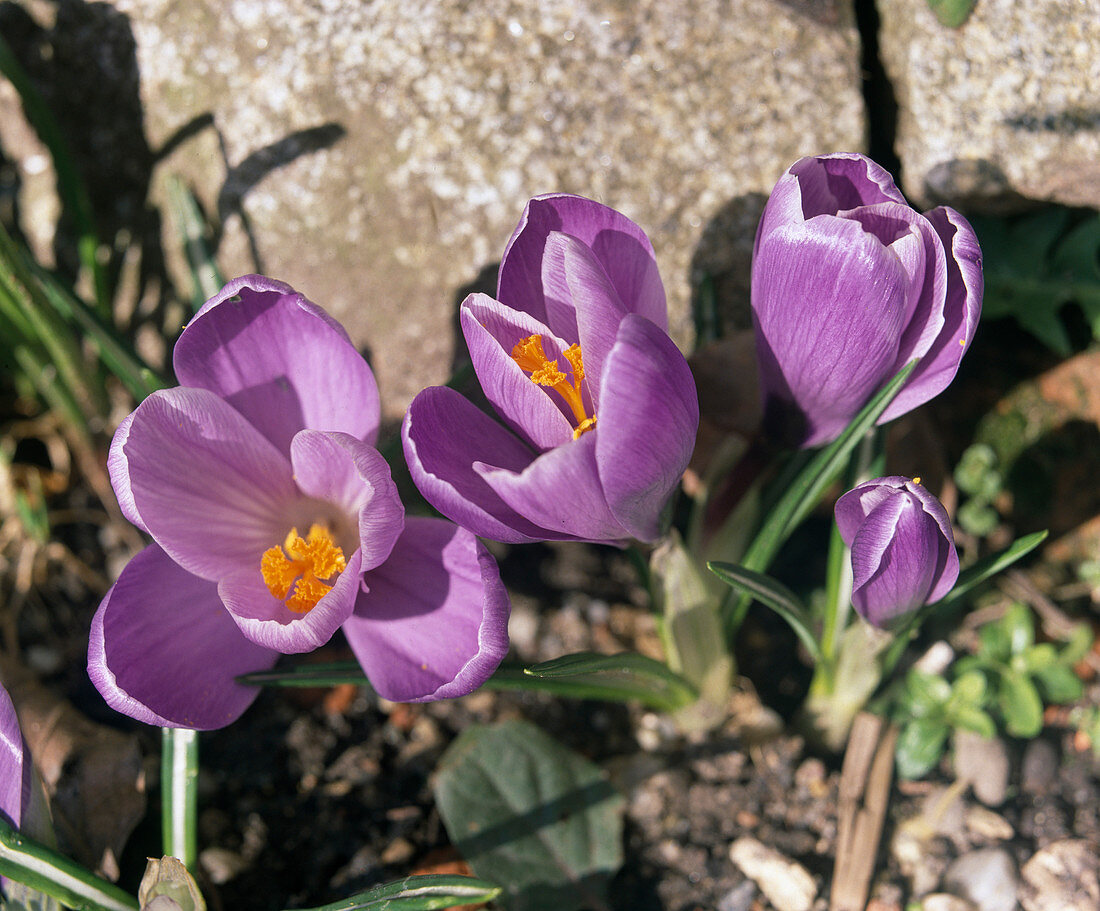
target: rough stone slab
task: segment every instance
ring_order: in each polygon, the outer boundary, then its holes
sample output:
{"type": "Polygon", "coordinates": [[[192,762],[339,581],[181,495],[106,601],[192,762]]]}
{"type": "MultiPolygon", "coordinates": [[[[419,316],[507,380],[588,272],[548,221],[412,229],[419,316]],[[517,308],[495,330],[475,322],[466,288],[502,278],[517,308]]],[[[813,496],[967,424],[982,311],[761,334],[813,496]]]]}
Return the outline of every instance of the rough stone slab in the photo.
{"type": "MultiPolygon", "coordinates": [[[[745,289],[752,233],[765,195],[786,166],[801,155],[864,147],[865,121],[859,85],[859,44],[850,0],[700,0],[690,8],[657,0],[487,0],[473,5],[433,0],[110,0],[133,28],[148,145],[156,152],[188,123],[197,128],[156,167],[155,180],[175,171],[194,185],[205,207],[225,219],[218,257],[228,275],[260,268],[294,285],[343,321],[357,343],[370,347],[388,414],[398,413],[422,385],[446,379],[455,353],[455,305],[483,268],[495,266],[529,196],[565,190],[594,197],[627,213],[651,234],[670,299],[673,334],[682,345],[691,342],[690,275],[729,273],[732,284],[745,289]]],[[[495,269],[481,276],[495,289],[495,269]]]]}
{"type": "Polygon", "coordinates": [[[943,202],[1000,209],[1021,197],[1100,207],[1100,17],[1094,0],[980,0],[965,25],[955,31],[940,25],[925,3],[912,0],[877,0],[882,23],[880,39],[883,62],[894,86],[899,108],[897,150],[902,162],[904,192],[926,206],[943,202]]]}

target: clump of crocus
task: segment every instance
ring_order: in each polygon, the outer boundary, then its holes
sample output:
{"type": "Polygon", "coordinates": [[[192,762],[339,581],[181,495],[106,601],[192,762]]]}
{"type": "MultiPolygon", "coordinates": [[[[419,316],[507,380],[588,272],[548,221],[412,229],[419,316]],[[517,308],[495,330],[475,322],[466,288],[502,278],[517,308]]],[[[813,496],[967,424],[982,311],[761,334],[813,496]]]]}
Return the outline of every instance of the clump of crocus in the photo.
{"type": "Polygon", "coordinates": [[[836,503],[835,516],[841,537],[851,550],[853,581],[852,602],[858,613],[874,626],[885,628],[924,605],[942,599],[955,584],[959,573],[959,564],[950,520],[942,504],[915,479],[893,476],[868,481],[847,492],[836,503]]]}
{"type": "Polygon", "coordinates": [[[270,667],[280,654],[312,651],[341,628],[376,691],[394,701],[421,701],[466,694],[484,682],[506,652],[509,602],[492,557],[472,534],[440,519],[406,518],[387,464],[374,447],[381,413],[374,376],[337,322],[287,285],[256,275],[232,281],[202,308],[180,336],[172,357],[180,387],[155,392],[121,423],[108,456],[111,479],[124,514],[154,539],[124,570],[94,616],[89,653],[89,674],[109,705],[148,724],[206,729],[222,726],[240,716],[257,692],[234,682],[235,675],[270,667]]]}
{"type": "Polygon", "coordinates": [[[774,433],[798,445],[813,446],[833,440],[884,382],[915,358],[919,364],[880,420],[889,421],[938,395],[951,382],[973,337],[979,317],[983,287],[980,250],[973,228],[956,210],[940,206],[921,215],[909,206],[885,170],[859,154],[836,154],[798,160],[778,181],[764,210],[754,245],[751,294],[766,421],[774,433]]]}
{"type": "Polygon", "coordinates": [[[502,425],[449,388],[431,387],[417,395],[402,426],[406,458],[418,489],[440,512],[482,536],[508,542],[562,539],[599,541],[654,540],[660,535],[660,514],[689,460],[698,426],[698,406],[694,382],[684,358],[668,335],[665,295],[649,240],[638,226],[618,212],[593,201],[569,195],[549,195],[530,200],[502,258],[497,301],[483,294],[470,295],[461,306],[460,322],[481,387],[502,420],[502,425]]]}

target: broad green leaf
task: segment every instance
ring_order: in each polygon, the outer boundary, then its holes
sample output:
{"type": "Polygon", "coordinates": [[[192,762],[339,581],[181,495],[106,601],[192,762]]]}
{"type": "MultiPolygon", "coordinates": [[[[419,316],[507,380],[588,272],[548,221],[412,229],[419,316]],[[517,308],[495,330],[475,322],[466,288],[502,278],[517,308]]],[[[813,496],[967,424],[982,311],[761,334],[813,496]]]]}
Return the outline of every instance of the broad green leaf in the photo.
{"type": "Polygon", "coordinates": [[[1032,676],[1049,703],[1064,703],[1073,702],[1081,696],[1083,689],[1082,681],[1071,668],[1064,664],[1054,664],[1040,668],[1032,676]]]}
{"type": "Polygon", "coordinates": [[[949,28],[958,28],[965,22],[978,0],[928,0],[929,6],[942,25],[949,28]]]}
{"type": "Polygon", "coordinates": [[[996,736],[996,726],[992,717],[985,711],[970,705],[959,705],[951,712],[948,719],[951,725],[955,728],[971,731],[987,739],[991,739],[996,736]]]}
{"type": "Polygon", "coordinates": [[[905,683],[906,707],[913,716],[918,718],[931,716],[942,711],[944,704],[951,698],[951,687],[943,677],[912,668],[907,675],[905,683]]]}
{"type": "Polygon", "coordinates": [[[1013,603],[1007,609],[1003,618],[1000,622],[1006,630],[1011,656],[1024,656],[1034,643],[1034,619],[1031,611],[1027,606],[1020,603],[1013,603]]]}
{"type": "Polygon", "coordinates": [[[56,899],[63,905],[76,911],[136,911],[138,904],[136,899],[113,884],[99,878],[63,855],[18,833],[4,820],[0,818],[0,874],[56,899]]]}
{"type": "Polygon", "coordinates": [[[1058,653],[1053,643],[1046,642],[1037,644],[1024,652],[1024,667],[1028,672],[1033,674],[1060,663],[1058,653]]]}
{"type": "Polygon", "coordinates": [[[979,707],[984,703],[987,693],[986,676],[977,670],[960,674],[951,687],[951,702],[953,706],[964,705],[979,707]]]}
{"type": "Polygon", "coordinates": [[[1089,652],[1093,644],[1093,636],[1091,628],[1086,624],[1082,623],[1074,626],[1070,633],[1068,640],[1062,650],[1060,656],[1061,662],[1072,665],[1083,659],[1089,652]]]}
{"type": "Polygon", "coordinates": [[[1045,530],[1019,538],[1002,551],[979,561],[961,572],[955,585],[949,594],[936,604],[937,610],[956,603],[977,586],[991,577],[1007,568],[1028,554],[1047,538],[1049,532],[1045,530]]]}
{"type": "Polygon", "coordinates": [[[452,842],[478,875],[502,884],[505,890],[498,900],[514,911],[570,911],[607,908],[606,885],[622,863],[622,801],[598,766],[569,750],[527,721],[513,721],[491,726],[475,726],[466,730],[448,749],[439,763],[435,792],[437,805],[452,842]]]}
{"type": "Polygon", "coordinates": [[[771,608],[785,620],[813,656],[815,663],[822,660],[821,648],[812,629],[809,613],[794,593],[775,579],[735,564],[708,562],[708,568],[723,581],[771,608]]]}
{"type": "Polygon", "coordinates": [[[925,775],[936,765],[943,753],[949,729],[944,723],[925,719],[916,719],[902,726],[898,739],[895,753],[898,773],[901,778],[916,779],[925,775]]]}
{"type": "Polygon", "coordinates": [[[457,906],[478,904],[495,899],[501,893],[501,888],[486,881],[470,877],[450,875],[413,875],[402,880],[378,886],[344,900],[305,911],[437,911],[457,906]]]}
{"type": "Polygon", "coordinates": [[[1038,692],[1028,677],[1014,673],[1006,673],[1002,675],[999,697],[999,706],[1006,723],[1006,730],[1013,736],[1025,738],[1035,737],[1040,731],[1042,726],[1042,703],[1038,692]]]}
{"type": "Polygon", "coordinates": [[[672,712],[685,706],[698,699],[698,693],[691,683],[660,662],[640,654],[627,652],[611,655],[582,652],[564,656],[529,667],[525,671],[527,676],[561,684],[568,683],[575,691],[571,694],[586,698],[613,699],[617,700],[636,699],[658,710],[672,712]]]}

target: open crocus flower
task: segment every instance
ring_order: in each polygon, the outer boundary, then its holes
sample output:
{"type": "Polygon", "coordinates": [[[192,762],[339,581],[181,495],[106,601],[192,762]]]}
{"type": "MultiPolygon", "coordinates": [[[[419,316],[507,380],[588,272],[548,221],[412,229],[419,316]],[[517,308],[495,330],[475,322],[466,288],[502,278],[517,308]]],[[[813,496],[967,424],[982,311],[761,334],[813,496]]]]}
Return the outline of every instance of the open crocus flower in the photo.
{"type": "Polygon", "coordinates": [[[941,503],[920,484],[920,480],[896,476],[872,480],[859,485],[841,497],[835,505],[835,517],[842,538],[851,550],[853,577],[852,602],[858,613],[875,626],[884,628],[922,606],[942,599],[955,584],[960,571],[950,519],[941,503]]]}
{"type": "Polygon", "coordinates": [[[24,817],[30,808],[33,782],[33,767],[22,736],[18,719],[10,697],[5,689],[0,685],[0,813],[15,829],[23,827],[24,817]]]}
{"type": "Polygon", "coordinates": [[[798,160],[779,180],[766,205],[755,240],[751,293],[766,421],[780,437],[807,447],[832,441],[879,388],[913,358],[921,361],[879,422],[892,420],[939,394],[952,380],[978,325],[983,287],[980,250],[974,230],[957,211],[942,206],[920,215],[907,204],[886,171],[859,154],[836,154],[798,160]]]}
{"type": "Polygon", "coordinates": [[[509,602],[494,560],[472,534],[442,520],[406,518],[387,464],[373,447],[379,424],[379,398],[371,370],[337,323],[286,284],[251,275],[231,282],[187,325],[174,350],[174,369],[182,386],[153,394],[119,425],[108,457],[111,479],[124,514],[155,541],[128,564],[94,616],[89,653],[89,674],[109,705],[148,724],[209,729],[229,724],[250,704],[257,690],[234,683],[236,674],[271,667],[280,653],[307,652],[324,643],[341,627],[376,691],[394,701],[421,701],[465,694],[485,681],[506,652],[509,602]]]}
{"type": "Polygon", "coordinates": [[[483,294],[470,295],[461,306],[460,322],[481,387],[507,427],[501,425],[450,388],[434,387],[422,391],[409,407],[403,427],[405,454],[413,478],[423,495],[443,514],[484,537],[509,542],[572,539],[596,541],[653,540],[660,534],[660,513],[690,458],[699,421],[695,386],[685,360],[667,334],[665,298],[651,246],[643,231],[623,215],[591,200],[562,194],[531,199],[505,252],[500,270],[497,301],[483,294]]]}

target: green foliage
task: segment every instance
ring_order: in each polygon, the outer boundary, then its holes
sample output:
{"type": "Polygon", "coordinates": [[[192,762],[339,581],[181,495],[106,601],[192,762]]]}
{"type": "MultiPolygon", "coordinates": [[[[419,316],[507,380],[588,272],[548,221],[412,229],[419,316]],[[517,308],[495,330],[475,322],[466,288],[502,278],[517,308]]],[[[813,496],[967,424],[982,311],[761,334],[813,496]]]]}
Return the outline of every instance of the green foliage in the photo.
{"type": "Polygon", "coordinates": [[[992,506],[993,501],[1002,492],[1004,479],[998,468],[998,458],[992,447],[982,443],[972,445],[965,450],[954,472],[954,478],[960,490],[969,496],[959,509],[956,517],[959,524],[966,532],[977,537],[983,537],[994,531],[1000,521],[999,513],[992,506]]]}
{"type": "Polygon", "coordinates": [[[500,894],[501,888],[485,881],[470,877],[447,875],[413,875],[402,880],[378,886],[344,900],[313,909],[308,911],[439,911],[461,905],[471,905],[491,901],[500,894]]]}
{"type": "Polygon", "coordinates": [[[994,720],[985,710],[987,688],[985,676],[977,671],[962,673],[952,684],[940,676],[913,669],[908,674],[894,714],[900,728],[896,751],[898,774],[904,778],[920,778],[934,767],[942,755],[951,729],[971,730],[985,737],[994,737],[996,730],[994,720]]]}
{"type": "Polygon", "coordinates": [[[1069,640],[1060,648],[1049,642],[1036,643],[1032,612],[1023,604],[1013,604],[1000,619],[983,625],[979,632],[979,647],[975,655],[960,660],[956,667],[959,674],[974,672],[984,675],[990,691],[990,699],[1011,736],[1032,737],[1039,733],[1042,725],[1043,702],[1054,703],[1070,702],[1080,697],[1083,685],[1072,668],[1088,651],[1092,642],[1092,633],[1085,624],[1075,628],[1069,640]]]}
{"type": "Polygon", "coordinates": [[[1074,350],[1061,313],[1064,304],[1075,303],[1080,307],[1095,339],[1100,339],[1100,217],[1095,212],[1081,213],[1063,208],[1052,207],[1014,218],[974,218],[973,223],[982,246],[985,283],[983,318],[1012,317],[1027,331],[1060,356],[1067,357],[1074,350]]]}
{"type": "Polygon", "coordinates": [[[528,722],[514,721],[496,725],[470,727],[448,748],[439,765],[435,791],[438,808],[451,839],[477,875],[506,885],[500,901],[515,911],[568,911],[606,908],[606,885],[622,863],[622,800],[597,766],[565,747],[528,722]]]}
{"type": "Polygon", "coordinates": [[[928,0],[928,5],[942,25],[951,28],[958,28],[966,21],[978,0],[928,0]]]}

